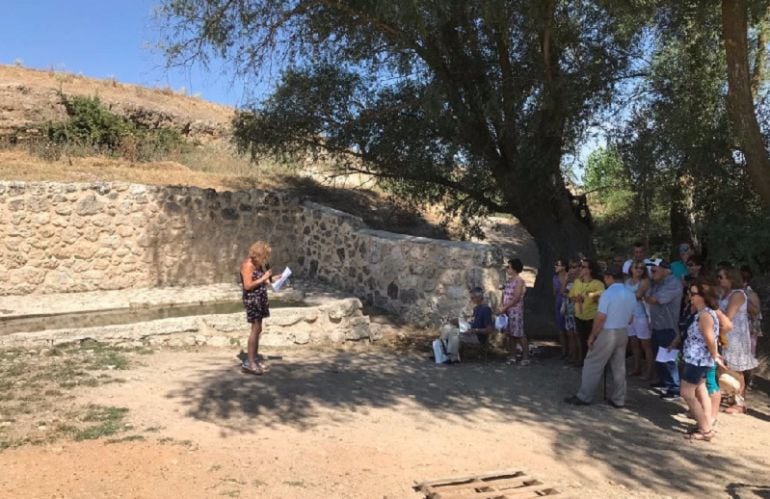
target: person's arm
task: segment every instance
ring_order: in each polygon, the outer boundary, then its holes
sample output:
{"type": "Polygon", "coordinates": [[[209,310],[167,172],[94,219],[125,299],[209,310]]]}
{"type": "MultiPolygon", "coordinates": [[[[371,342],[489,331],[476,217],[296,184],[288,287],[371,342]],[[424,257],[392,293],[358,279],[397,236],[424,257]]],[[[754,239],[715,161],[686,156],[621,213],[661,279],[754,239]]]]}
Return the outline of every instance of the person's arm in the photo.
{"type": "Polygon", "coordinates": [[[589,285],[590,286],[589,290],[588,295],[593,301],[598,303],[599,299],[604,291],[605,289],[604,284],[597,280],[593,280],[589,285]]]}
{"type": "Polygon", "coordinates": [[[268,270],[263,274],[263,276],[256,280],[252,278],[254,267],[253,263],[248,259],[241,264],[241,274],[243,285],[243,289],[246,291],[251,291],[270,279],[272,271],[268,270]]]}
{"type": "Polygon", "coordinates": [[[747,290],[746,294],[748,298],[748,302],[747,307],[749,316],[753,319],[759,315],[760,311],[760,301],[758,296],[756,292],[752,290],[747,290]]]}
{"type": "Polygon", "coordinates": [[[730,320],[734,319],[741,307],[744,303],[746,299],[744,294],[739,292],[733,292],[730,297],[728,303],[727,309],[725,310],[725,314],[730,320]]]}
{"type": "Polygon", "coordinates": [[[636,293],[636,296],[637,300],[642,300],[646,294],[649,289],[650,285],[649,280],[647,279],[641,279],[639,287],[636,293]]]}
{"type": "Polygon", "coordinates": [[[606,321],[607,315],[602,312],[597,312],[593,322],[593,326],[587,342],[588,349],[591,349],[596,339],[603,328],[606,321]]]}
{"type": "Polygon", "coordinates": [[[650,295],[650,297],[647,301],[647,303],[654,304],[660,304],[662,305],[667,304],[677,299],[681,299],[683,293],[683,289],[681,281],[672,278],[667,285],[659,287],[654,294],[650,295]]]}
{"type": "Polygon", "coordinates": [[[711,356],[717,365],[724,368],[725,366],[721,357],[718,352],[716,340],[713,336],[714,320],[710,314],[706,313],[701,313],[698,318],[698,322],[701,333],[711,356]]]}

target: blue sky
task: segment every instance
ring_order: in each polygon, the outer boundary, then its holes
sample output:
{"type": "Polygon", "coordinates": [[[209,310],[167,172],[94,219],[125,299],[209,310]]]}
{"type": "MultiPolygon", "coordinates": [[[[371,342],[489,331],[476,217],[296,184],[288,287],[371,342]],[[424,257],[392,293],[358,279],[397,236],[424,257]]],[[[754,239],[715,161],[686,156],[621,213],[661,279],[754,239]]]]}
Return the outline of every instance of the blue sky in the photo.
{"type": "Polygon", "coordinates": [[[205,99],[223,104],[238,105],[246,99],[243,82],[236,81],[218,66],[207,72],[201,68],[168,70],[164,68],[162,55],[155,48],[160,38],[157,24],[153,18],[153,12],[158,0],[8,0],[3,2],[0,18],[0,64],[22,63],[25,67],[66,71],[100,79],[113,77],[122,82],[158,87],[184,88],[191,94],[199,94],[205,99]]]}

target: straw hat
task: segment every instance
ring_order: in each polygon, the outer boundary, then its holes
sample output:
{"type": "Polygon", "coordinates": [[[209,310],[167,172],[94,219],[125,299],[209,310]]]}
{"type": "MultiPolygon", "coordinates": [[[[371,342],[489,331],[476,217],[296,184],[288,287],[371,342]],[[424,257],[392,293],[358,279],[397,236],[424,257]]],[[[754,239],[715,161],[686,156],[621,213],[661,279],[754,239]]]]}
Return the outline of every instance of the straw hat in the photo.
{"type": "Polygon", "coordinates": [[[718,376],[718,383],[721,391],[727,394],[733,394],[738,392],[740,388],[740,382],[733,376],[729,373],[725,372],[718,376]]]}

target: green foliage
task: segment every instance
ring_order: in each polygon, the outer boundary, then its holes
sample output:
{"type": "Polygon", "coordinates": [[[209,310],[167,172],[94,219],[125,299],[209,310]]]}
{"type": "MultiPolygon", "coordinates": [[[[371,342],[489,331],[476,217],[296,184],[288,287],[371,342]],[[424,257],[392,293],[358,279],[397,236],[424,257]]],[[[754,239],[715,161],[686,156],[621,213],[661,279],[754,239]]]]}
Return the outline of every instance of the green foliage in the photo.
{"type": "MultiPolygon", "coordinates": [[[[646,98],[635,106],[626,126],[617,133],[615,143],[627,171],[628,181],[633,187],[633,202],[624,209],[610,210],[621,223],[614,223],[605,216],[596,236],[623,243],[619,247],[627,247],[635,239],[645,240],[654,252],[667,256],[672,245],[685,238],[694,239],[711,262],[726,260],[766,269],[770,261],[766,231],[770,218],[751,189],[745,165],[735,150],[726,110],[726,71],[722,43],[719,4],[704,6],[701,2],[683,1],[674,3],[662,11],[658,20],[657,33],[650,51],[651,62],[647,79],[642,83],[646,98]],[[630,233],[627,227],[637,227],[636,234],[630,233]]],[[[600,181],[610,174],[606,169],[594,168],[600,181]]]]}
{"type": "MultiPolygon", "coordinates": [[[[113,113],[104,107],[98,97],[68,96],[61,93],[60,97],[69,117],[67,121],[46,124],[45,131],[50,144],[61,146],[66,145],[71,146],[68,151],[79,150],[84,154],[96,152],[125,158],[134,161],[149,161],[163,158],[183,147],[185,142],[179,131],[168,128],[150,128],[113,113]]],[[[52,148],[49,144],[45,150],[50,156],[52,148]]]]}

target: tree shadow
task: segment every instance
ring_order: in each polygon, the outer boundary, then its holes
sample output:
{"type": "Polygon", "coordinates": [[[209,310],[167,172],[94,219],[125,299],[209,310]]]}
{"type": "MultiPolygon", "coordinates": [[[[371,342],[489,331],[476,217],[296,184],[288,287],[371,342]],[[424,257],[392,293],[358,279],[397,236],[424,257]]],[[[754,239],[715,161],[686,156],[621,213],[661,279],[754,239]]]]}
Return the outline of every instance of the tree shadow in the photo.
{"type": "Polygon", "coordinates": [[[756,498],[770,499],[770,485],[751,485],[743,483],[730,483],[725,490],[728,495],[731,499],[756,498]]]}
{"type": "Polygon", "coordinates": [[[379,408],[392,408],[419,418],[424,416],[462,422],[472,428],[482,427],[486,423],[526,422],[552,441],[552,453],[558,461],[568,462],[579,452],[602,462],[614,470],[613,480],[634,488],[652,489],[671,494],[696,494],[704,492],[704,475],[709,475],[711,491],[724,493],[724,484],[731,480],[749,483],[768,472],[757,463],[737,460],[732,452],[722,452],[706,443],[686,441],[671,428],[678,423],[673,416],[683,411],[683,407],[654,398],[642,388],[629,386],[628,407],[619,411],[603,403],[577,408],[565,405],[562,398],[573,393],[579,382],[579,371],[562,368],[560,363],[547,359],[540,360],[528,368],[513,368],[497,361],[468,363],[452,366],[435,366],[419,355],[367,350],[363,351],[324,353],[315,357],[273,364],[272,371],[264,376],[234,376],[232,365],[212,370],[210,365],[191,366],[190,375],[182,385],[165,396],[185,405],[189,417],[218,425],[222,437],[259,432],[260,427],[289,427],[305,431],[320,425],[344,425],[379,408]]]}

